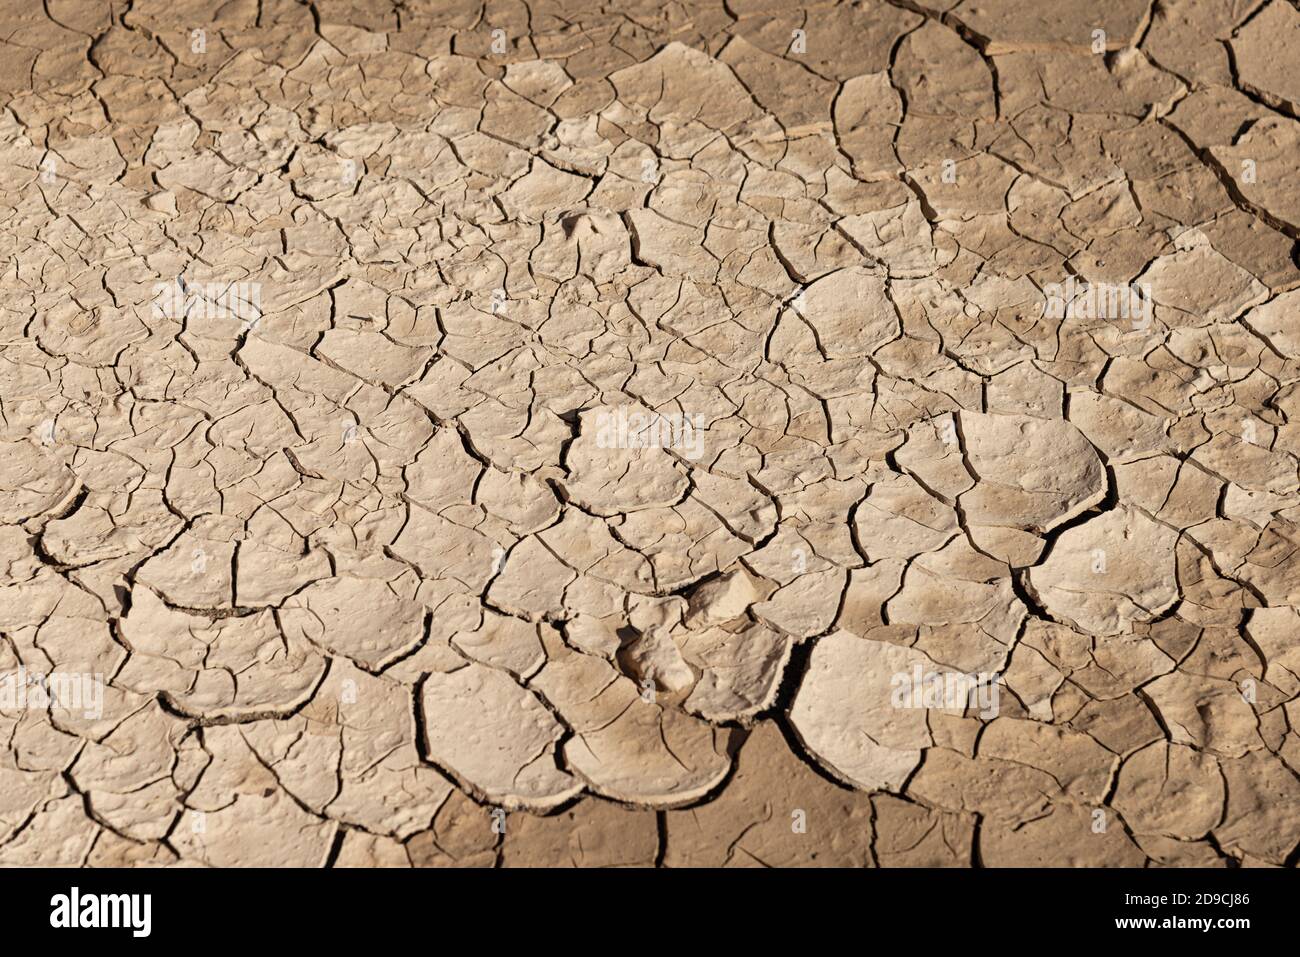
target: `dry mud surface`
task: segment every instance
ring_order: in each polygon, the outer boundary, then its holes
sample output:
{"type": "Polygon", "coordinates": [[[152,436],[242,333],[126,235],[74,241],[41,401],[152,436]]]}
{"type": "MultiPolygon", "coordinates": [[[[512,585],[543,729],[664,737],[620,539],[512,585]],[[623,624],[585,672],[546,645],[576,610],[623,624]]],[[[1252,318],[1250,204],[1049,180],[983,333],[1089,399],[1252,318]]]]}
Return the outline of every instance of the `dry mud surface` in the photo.
{"type": "Polygon", "coordinates": [[[1300,846],[1300,271],[1300,11],[1293,2],[906,0],[794,6],[784,1],[559,3],[4,0],[0,28],[0,673],[0,864],[452,866],[927,865],[1288,866],[1300,846]]]}

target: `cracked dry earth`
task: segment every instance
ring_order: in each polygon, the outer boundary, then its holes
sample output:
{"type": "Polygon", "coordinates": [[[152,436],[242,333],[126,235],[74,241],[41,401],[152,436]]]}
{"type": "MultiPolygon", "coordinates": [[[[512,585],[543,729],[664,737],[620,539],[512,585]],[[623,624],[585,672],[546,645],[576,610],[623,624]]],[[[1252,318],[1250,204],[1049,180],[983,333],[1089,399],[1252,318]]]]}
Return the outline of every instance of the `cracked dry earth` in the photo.
{"type": "Polygon", "coordinates": [[[0,864],[416,865],[1273,866],[1295,864],[1300,837],[1300,270],[1300,9],[1291,1],[851,2],[389,2],[4,0],[0,34],[3,296],[0,300],[0,667],[11,679],[0,710],[0,864]],[[58,675],[87,677],[100,705],[36,691],[58,675]],[[1084,290],[1146,289],[1131,316],[1084,290]]]}

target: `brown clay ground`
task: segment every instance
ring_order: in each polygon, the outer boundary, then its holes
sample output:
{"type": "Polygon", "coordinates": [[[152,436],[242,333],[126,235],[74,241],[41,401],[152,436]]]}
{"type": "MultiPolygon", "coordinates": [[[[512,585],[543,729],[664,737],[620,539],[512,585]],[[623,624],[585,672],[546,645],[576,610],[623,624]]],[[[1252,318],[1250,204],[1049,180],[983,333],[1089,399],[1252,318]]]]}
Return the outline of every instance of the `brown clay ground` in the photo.
{"type": "Polygon", "coordinates": [[[0,570],[0,864],[429,865],[1293,865],[1300,838],[1300,270],[1300,9],[1288,0],[1035,0],[627,2],[7,1],[0,2],[0,570]]]}

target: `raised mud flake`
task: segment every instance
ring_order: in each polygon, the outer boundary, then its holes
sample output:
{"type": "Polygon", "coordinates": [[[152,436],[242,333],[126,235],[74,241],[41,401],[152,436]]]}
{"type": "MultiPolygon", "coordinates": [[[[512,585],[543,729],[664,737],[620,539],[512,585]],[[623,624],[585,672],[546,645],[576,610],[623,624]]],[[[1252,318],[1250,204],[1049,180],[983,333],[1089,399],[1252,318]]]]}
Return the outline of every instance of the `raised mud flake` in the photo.
{"type": "Polygon", "coordinates": [[[1148,9],[1140,0],[1120,0],[1101,9],[1085,11],[1068,4],[1057,4],[1027,7],[1015,0],[994,0],[994,2],[960,2],[954,5],[955,18],[981,36],[989,39],[989,53],[1024,47],[1053,48],[1088,47],[1092,40],[1092,30],[1100,28],[1115,46],[1127,45],[1134,40],[1148,9]]]}
{"type": "Polygon", "coordinates": [[[1153,11],[1149,28],[1142,45],[1151,57],[1167,69],[1206,85],[1232,86],[1228,52],[1222,41],[1229,39],[1235,26],[1252,11],[1240,7],[1204,5],[1186,0],[1180,0],[1153,11]]]}
{"type": "Polygon", "coordinates": [[[1041,371],[1033,362],[1023,362],[1000,373],[989,382],[986,391],[988,413],[1032,415],[1039,418],[1052,419],[1057,417],[1062,407],[1064,383],[1041,371]]]}
{"type": "Polygon", "coordinates": [[[548,214],[556,215],[580,203],[591,189],[591,183],[582,177],[573,175],[555,167],[541,159],[536,159],[528,173],[514,182],[502,196],[501,201],[511,216],[529,221],[538,221],[548,214]]]}
{"type": "Polygon", "coordinates": [[[1030,720],[999,716],[987,724],[979,742],[979,757],[1032,767],[1049,775],[1064,796],[1081,804],[1097,804],[1103,800],[1117,762],[1113,754],[1087,734],[1030,720]]]}
{"type": "Polygon", "coordinates": [[[1262,746],[1258,728],[1259,720],[1255,710],[1235,681],[1179,671],[1165,675],[1145,686],[1144,691],[1158,711],[1174,743],[1192,746],[1209,754],[1227,757],[1239,757],[1262,746]]]}
{"type": "Polygon", "coordinates": [[[1214,829],[1214,836],[1225,850],[1235,855],[1248,854],[1270,864],[1282,865],[1300,840],[1300,786],[1293,771],[1275,757],[1261,752],[1251,752],[1238,759],[1221,761],[1227,794],[1227,805],[1223,819],[1214,829]]]}
{"type": "Polygon", "coordinates": [[[1222,432],[1200,446],[1191,454],[1194,460],[1212,472],[1230,481],[1246,492],[1264,493],[1284,501],[1295,494],[1297,486],[1298,463],[1295,456],[1287,452],[1275,451],[1253,443],[1240,441],[1238,437],[1229,432],[1222,432]]]}
{"type": "Polygon", "coordinates": [[[316,353],[340,367],[367,381],[388,386],[398,386],[411,380],[426,366],[432,353],[431,349],[406,346],[393,341],[375,330],[332,329],[326,332],[316,349],[316,353]]]}
{"type": "Polygon", "coordinates": [[[70,500],[77,485],[75,473],[33,441],[3,443],[0,447],[0,522],[16,523],[45,513],[70,500]]]}
{"type": "Polygon", "coordinates": [[[493,606],[511,614],[537,620],[548,614],[561,614],[564,610],[564,596],[570,585],[580,578],[578,572],[566,564],[539,537],[529,537],[511,549],[499,574],[492,578],[486,597],[493,606]]]}
{"type": "Polygon", "coordinates": [[[1151,620],[1179,600],[1173,556],[1178,533],[1133,508],[1110,511],[1061,533],[1044,562],[1029,570],[1028,581],[1048,612],[1088,633],[1098,635],[1124,634],[1134,622],[1151,620]]]}
{"type": "Polygon", "coordinates": [[[694,683],[696,676],[683,657],[680,649],[664,628],[652,626],[623,645],[618,652],[618,659],[629,676],[643,687],[648,685],[670,693],[680,691],[694,683]]]}
{"type": "MultiPolygon", "coordinates": [[[[954,243],[940,235],[936,236],[922,209],[922,203],[907,193],[897,197],[898,204],[845,216],[839,222],[839,227],[863,251],[887,265],[890,275],[905,278],[927,277],[938,268],[950,264],[958,251],[954,243]]],[[[860,138],[869,142],[874,149],[883,151],[893,138],[883,136],[890,124],[863,131],[860,138]]],[[[891,169],[898,163],[890,146],[889,150],[879,162],[891,169]]],[[[869,92],[889,89],[888,97],[896,95],[883,77],[869,92]]]]}
{"type": "Polygon", "coordinates": [[[69,566],[83,566],[101,562],[112,562],[131,555],[135,565],[147,552],[164,547],[182,528],[180,520],[166,509],[161,495],[138,492],[130,498],[130,505],[123,511],[120,496],[105,492],[90,492],[70,514],[46,522],[41,533],[41,546],[49,556],[69,566]]]}
{"type": "Polygon", "coordinates": [[[1222,775],[1214,758],[1185,746],[1168,744],[1162,741],[1146,747],[1127,759],[1120,771],[1113,803],[1135,833],[1161,835],[1182,840],[1200,839],[1221,820],[1225,793],[1222,775]]]}
{"type": "Polygon", "coordinates": [[[0,841],[9,842],[19,830],[46,802],[62,795],[67,789],[57,769],[35,771],[9,766],[0,766],[0,782],[3,786],[3,798],[0,802],[0,841]]]}
{"type": "Polygon", "coordinates": [[[859,266],[834,272],[814,282],[804,291],[801,302],[796,301],[795,309],[815,331],[820,349],[827,359],[846,359],[869,355],[899,334],[898,316],[888,298],[885,279],[859,266]]]}
{"type": "MultiPolygon", "coordinates": [[[[661,807],[681,805],[706,794],[724,778],[730,767],[727,745],[729,734],[681,711],[676,702],[679,697],[657,693],[652,682],[638,685],[604,658],[571,650],[552,633],[542,633],[548,661],[528,684],[546,699],[573,732],[562,748],[565,767],[584,780],[593,792],[624,803],[661,807]]],[[[635,618],[640,627],[649,627],[651,618],[635,618]]]]}
{"type": "Polygon", "coordinates": [[[733,620],[743,615],[748,608],[763,597],[757,587],[755,578],[743,568],[738,568],[697,586],[689,594],[687,613],[683,623],[689,627],[711,626],[733,620]]]}
{"type": "Polygon", "coordinates": [[[271,711],[287,714],[310,698],[326,669],[325,659],[304,641],[282,634],[270,609],[234,617],[211,619],[170,608],[146,588],[135,589],[131,611],[121,622],[122,633],[133,652],[115,679],[124,687],[142,694],[161,692],[173,707],[197,718],[246,717],[271,711]]]}
{"type": "Polygon", "coordinates": [[[891,702],[893,678],[897,673],[910,677],[914,669],[935,670],[935,664],[919,652],[888,643],[861,638],[842,630],[817,640],[806,673],[790,710],[790,722],[803,745],[830,773],[849,784],[865,790],[897,790],[921,761],[921,751],[933,744],[925,709],[898,709],[891,702]]]}
{"type": "Polygon", "coordinates": [[[858,538],[872,562],[892,558],[908,559],[925,552],[939,549],[959,532],[957,516],[952,507],[928,492],[915,480],[907,476],[888,473],[873,482],[867,496],[853,513],[858,538]]]}
{"type": "Polygon", "coordinates": [[[948,748],[937,747],[927,751],[924,763],[908,783],[906,796],[952,812],[977,813],[987,822],[995,822],[1011,830],[1024,821],[1038,819],[1047,811],[1053,798],[1064,798],[1059,785],[1047,771],[1013,762],[989,758],[975,758],[948,748]]]}
{"type": "Polygon", "coordinates": [[[1264,657],[1266,668],[1263,676],[1270,684],[1289,695],[1300,693],[1300,645],[1295,642],[1294,637],[1300,630],[1300,611],[1293,607],[1253,608],[1245,622],[1245,632],[1264,657]]]}
{"type": "Polygon", "coordinates": [[[797,137],[823,132],[830,128],[831,106],[837,92],[837,85],[781,56],[771,56],[749,43],[742,37],[733,37],[719,55],[719,60],[729,65],[752,94],[754,99],[780,122],[787,136],[797,137]]]}
{"type": "Polygon", "coordinates": [[[638,509],[670,505],[678,501],[687,489],[686,468],[664,447],[663,434],[667,424],[671,443],[673,422],[642,408],[633,406],[593,409],[581,413],[579,434],[568,450],[567,463],[571,477],[565,486],[574,500],[600,515],[614,515],[638,509]]]}
{"type": "MultiPolygon", "coordinates": [[[[1162,731],[1150,709],[1138,696],[1129,695],[1112,700],[1089,702],[1070,718],[1069,726],[1088,734],[1114,753],[1119,754],[1133,751],[1162,737],[1162,731]]],[[[1062,702],[1062,707],[1069,710],[1078,704],[1067,696],[1062,702]]]]}
{"type": "Polygon", "coordinates": [[[89,743],[71,769],[71,775],[97,816],[119,833],[136,841],[159,840],[168,834],[178,814],[181,794],[171,776],[176,749],[185,733],[184,723],[166,714],[155,702],[124,719],[103,741],[89,743]]]}
{"type": "Polygon", "coordinates": [[[546,660],[538,629],[552,627],[548,625],[536,625],[488,610],[483,610],[481,624],[473,630],[458,631],[450,639],[452,646],[463,655],[476,661],[508,672],[518,679],[525,679],[537,671],[546,660]]]}
{"type": "Polygon", "coordinates": [[[895,452],[895,459],[902,471],[912,476],[943,501],[951,503],[961,494],[974,486],[975,480],[965,463],[959,439],[957,415],[950,413],[944,413],[916,424],[908,430],[904,444],[895,452]]]}
{"type": "Polygon", "coordinates": [[[1300,229],[1300,188],[1296,184],[1296,175],[1300,162],[1297,158],[1297,147],[1300,143],[1300,122],[1290,118],[1270,115],[1251,126],[1247,132],[1228,145],[1213,146],[1210,151],[1232,178],[1237,188],[1245,198],[1292,230],[1300,229]]]}
{"type": "Polygon", "coordinates": [[[843,570],[832,567],[824,570],[802,574],[775,590],[769,598],[752,606],[752,613],[755,618],[781,631],[801,639],[823,633],[833,624],[845,586],[847,575],[843,570]]]}
{"type": "Polygon", "coordinates": [[[1292,359],[1300,359],[1300,331],[1291,318],[1300,307],[1300,289],[1281,294],[1267,302],[1254,307],[1242,317],[1242,323],[1264,337],[1275,350],[1292,359]]]}
{"type": "Polygon", "coordinates": [[[454,580],[470,591],[477,593],[487,584],[494,571],[494,549],[500,547],[493,539],[476,528],[461,524],[417,506],[410,509],[407,521],[391,548],[395,556],[414,565],[426,580],[454,580]]]}
{"type": "Polygon", "coordinates": [[[283,602],[277,618],[288,636],[304,639],[331,652],[347,656],[369,670],[377,670],[414,648],[424,638],[424,605],[398,595],[384,580],[341,577],[317,582],[283,602]]]}
{"type": "Polygon", "coordinates": [[[712,722],[743,721],[768,708],[774,703],[795,643],[792,638],[760,624],[747,624],[742,627],[715,627],[688,635],[682,642],[683,657],[701,671],[699,680],[683,707],[712,722]]]}
{"type": "Polygon", "coordinates": [[[895,81],[906,97],[909,109],[928,116],[943,115],[992,119],[995,115],[993,81],[987,66],[977,50],[962,40],[955,31],[929,19],[924,25],[904,38],[898,50],[892,72],[895,81]]]}
{"type": "Polygon", "coordinates": [[[971,672],[999,670],[1014,640],[1027,611],[1015,593],[1009,566],[974,548],[964,537],[956,537],[940,550],[917,557],[903,572],[901,588],[886,602],[885,611],[891,624],[917,627],[919,632],[918,648],[932,658],[971,672]]]}
{"type": "Polygon", "coordinates": [[[226,608],[233,604],[232,559],[237,545],[231,541],[214,540],[193,532],[186,532],[166,549],[148,560],[137,573],[137,581],[155,590],[171,605],[195,609],[211,609],[226,608]]]}
{"type": "Polygon", "coordinates": [[[878,172],[896,171],[901,169],[893,147],[892,126],[896,126],[902,117],[901,101],[886,72],[856,76],[844,83],[835,101],[833,115],[835,132],[843,150],[853,159],[854,171],[863,176],[878,172]]]}
{"type": "Polygon", "coordinates": [[[1103,702],[1120,698],[1175,668],[1176,660],[1171,655],[1180,651],[1170,646],[1168,650],[1149,634],[1130,634],[1099,637],[1082,633],[1065,625],[1036,618],[1028,621],[1018,649],[1037,651],[1058,677],[1067,678],[1091,697],[1103,702]]]}
{"type": "Polygon", "coordinates": [[[1271,2],[1245,25],[1230,42],[1239,78],[1244,87],[1274,103],[1288,107],[1293,116],[1300,103],[1300,79],[1286,66],[1289,54],[1300,41],[1300,12],[1287,2],[1271,2]]]}
{"type": "Polygon", "coordinates": [[[639,509],[611,522],[611,530],[630,548],[649,562],[658,588],[676,590],[733,563],[749,549],[749,542],[732,532],[718,515],[692,493],[683,501],[670,507],[656,507],[639,509]]]}
{"type": "Polygon", "coordinates": [[[1069,421],[1098,449],[1107,456],[1108,463],[1117,464],[1148,458],[1154,453],[1165,451],[1173,445],[1167,434],[1169,420],[1146,412],[1119,398],[1090,391],[1078,391],[1069,394],[1069,421]]]}
{"type": "Polygon", "coordinates": [[[311,703],[284,722],[260,721],[246,727],[244,738],[288,793],[322,816],[402,839],[429,825],[452,789],[451,783],[419,759],[409,690],[394,682],[372,676],[347,662],[337,661],[311,703]],[[320,775],[322,766],[335,770],[333,776],[320,775]]]}
{"type": "Polygon", "coordinates": [[[329,556],[319,549],[308,549],[305,555],[268,542],[246,539],[237,544],[235,562],[235,587],[234,602],[236,606],[250,607],[279,604],[311,583],[330,577],[329,556]]]}
{"type": "Polygon", "coordinates": [[[423,683],[420,705],[423,717],[425,745],[430,758],[491,801],[507,807],[547,808],[561,804],[580,791],[583,785],[557,765],[557,744],[564,735],[564,729],[537,697],[502,672],[471,662],[455,672],[430,674],[423,683]]]}
{"type": "Polygon", "coordinates": [[[1198,230],[1190,230],[1179,235],[1175,241],[1179,251],[1156,259],[1135,281],[1140,285],[1149,286],[1155,320],[1175,329],[1193,328],[1237,318],[1246,309],[1267,299],[1267,288],[1245,269],[1229,260],[1211,245],[1207,237],[1198,230]]]}
{"type": "Polygon", "coordinates": [[[412,866],[405,846],[394,840],[349,829],[344,832],[340,849],[333,865],[338,868],[404,868],[412,866]]]}
{"type": "Polygon", "coordinates": [[[674,708],[664,708],[637,698],[610,725],[582,730],[564,745],[564,757],[567,765],[597,793],[621,802],[658,807],[671,807],[698,800],[720,784],[730,768],[726,744],[728,734],[674,708]]]}
{"type": "Polygon", "coordinates": [[[320,867],[326,861],[337,825],[308,813],[281,788],[274,775],[258,759],[235,726],[204,728],[201,741],[191,746],[202,751],[202,768],[168,839],[185,860],[212,866],[320,867]]]}
{"type": "Polygon", "coordinates": [[[651,122],[667,124],[672,121],[695,120],[709,129],[727,133],[737,132],[746,123],[755,122],[761,114],[751,97],[728,67],[704,53],[673,41],[644,62],[613,73],[608,77],[617,92],[619,102],[642,112],[651,122]]]}
{"type": "Polygon", "coordinates": [[[963,411],[960,416],[961,436],[973,473],[980,478],[976,487],[961,495],[959,502],[968,520],[975,524],[1046,531],[1082,513],[1103,499],[1106,489],[1104,470],[1095,450],[1078,429],[1069,423],[1026,416],[1004,415],[993,416],[963,411]]]}
{"type": "Polygon", "coordinates": [[[41,802],[35,812],[28,817],[26,827],[13,839],[0,846],[0,865],[14,867],[83,867],[101,829],[85,813],[84,797],[74,794],[64,794],[41,802]]]}

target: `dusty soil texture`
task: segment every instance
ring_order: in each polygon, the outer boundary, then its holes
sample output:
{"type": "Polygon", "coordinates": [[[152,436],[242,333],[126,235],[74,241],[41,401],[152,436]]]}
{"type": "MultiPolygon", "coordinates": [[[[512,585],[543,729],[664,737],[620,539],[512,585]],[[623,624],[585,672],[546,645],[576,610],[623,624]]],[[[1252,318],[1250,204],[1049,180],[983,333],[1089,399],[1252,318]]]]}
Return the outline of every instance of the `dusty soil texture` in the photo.
{"type": "Polygon", "coordinates": [[[1300,7],[1289,0],[867,0],[796,7],[786,0],[554,2],[271,0],[2,0],[0,36],[0,864],[503,866],[1294,866],[1300,843],[1300,7]]]}

